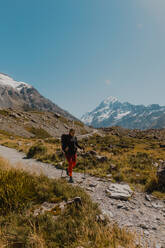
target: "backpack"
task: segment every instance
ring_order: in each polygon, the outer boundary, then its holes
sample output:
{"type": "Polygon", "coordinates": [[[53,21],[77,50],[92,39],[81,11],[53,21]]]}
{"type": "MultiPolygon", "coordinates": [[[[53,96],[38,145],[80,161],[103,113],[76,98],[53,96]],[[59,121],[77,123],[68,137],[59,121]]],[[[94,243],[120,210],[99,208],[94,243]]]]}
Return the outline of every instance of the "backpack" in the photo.
{"type": "Polygon", "coordinates": [[[61,146],[63,151],[65,152],[65,148],[67,147],[68,139],[68,135],[66,134],[62,134],[61,139],[61,146]]]}

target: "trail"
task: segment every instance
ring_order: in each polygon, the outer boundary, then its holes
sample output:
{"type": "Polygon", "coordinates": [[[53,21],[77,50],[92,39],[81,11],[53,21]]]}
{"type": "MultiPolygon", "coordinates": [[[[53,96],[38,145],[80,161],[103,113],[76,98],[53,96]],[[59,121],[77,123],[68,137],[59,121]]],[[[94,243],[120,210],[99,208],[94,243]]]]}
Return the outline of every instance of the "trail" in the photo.
{"type": "MultiPolygon", "coordinates": [[[[90,194],[93,201],[98,203],[98,204],[103,214],[104,213],[109,217],[111,221],[116,222],[121,227],[126,227],[131,230],[135,230],[140,236],[142,240],[142,243],[147,242],[150,248],[165,248],[165,201],[158,200],[155,198],[147,199],[144,193],[135,192],[131,199],[127,201],[116,200],[108,197],[105,191],[112,181],[86,175],[85,179],[83,180],[84,174],[80,173],[73,173],[73,175],[75,182],[73,185],[78,185],[86,190],[90,194]]],[[[32,173],[42,173],[48,177],[53,179],[61,177],[61,170],[57,169],[53,166],[45,163],[39,162],[33,159],[25,159],[25,154],[19,152],[13,149],[2,146],[0,146],[0,156],[6,159],[10,162],[12,166],[18,168],[18,163],[22,167],[28,171],[32,173]]],[[[65,175],[65,172],[62,174],[65,175]]]]}

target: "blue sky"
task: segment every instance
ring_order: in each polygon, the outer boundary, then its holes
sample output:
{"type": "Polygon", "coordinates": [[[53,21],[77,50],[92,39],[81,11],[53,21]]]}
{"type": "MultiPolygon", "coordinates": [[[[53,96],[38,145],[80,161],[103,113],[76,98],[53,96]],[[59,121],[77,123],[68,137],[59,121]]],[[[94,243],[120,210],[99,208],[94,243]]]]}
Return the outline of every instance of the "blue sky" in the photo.
{"type": "Polygon", "coordinates": [[[165,106],[165,100],[164,96],[165,88],[165,0],[27,0],[0,0],[0,71],[11,75],[14,79],[27,82],[31,84],[39,90],[41,94],[52,100],[60,106],[76,116],[79,117],[84,113],[91,110],[97,105],[106,97],[111,95],[116,97],[123,101],[128,101],[135,104],[145,104],[158,103],[165,106]]]}

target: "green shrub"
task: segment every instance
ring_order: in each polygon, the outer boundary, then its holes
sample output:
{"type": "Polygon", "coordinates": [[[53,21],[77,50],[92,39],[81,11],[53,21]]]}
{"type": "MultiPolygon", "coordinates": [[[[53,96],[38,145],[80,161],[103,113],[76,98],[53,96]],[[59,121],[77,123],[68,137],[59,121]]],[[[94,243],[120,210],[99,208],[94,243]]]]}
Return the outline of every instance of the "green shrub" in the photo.
{"type": "Polygon", "coordinates": [[[32,158],[39,154],[42,155],[46,153],[47,152],[47,148],[45,146],[41,145],[37,144],[39,145],[35,145],[29,148],[29,150],[27,154],[27,158],[32,158]]]}

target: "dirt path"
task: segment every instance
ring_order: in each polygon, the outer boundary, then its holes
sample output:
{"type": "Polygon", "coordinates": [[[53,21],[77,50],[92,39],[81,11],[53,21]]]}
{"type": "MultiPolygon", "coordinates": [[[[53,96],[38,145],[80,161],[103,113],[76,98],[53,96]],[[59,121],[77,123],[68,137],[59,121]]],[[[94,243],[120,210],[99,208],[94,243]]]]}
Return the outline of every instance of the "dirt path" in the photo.
{"type": "MultiPolygon", "coordinates": [[[[151,197],[147,197],[144,193],[135,192],[131,199],[128,201],[116,200],[111,198],[106,195],[106,190],[111,184],[111,180],[105,180],[87,175],[85,179],[83,179],[84,175],[80,173],[72,173],[75,180],[75,185],[78,185],[85,189],[91,196],[94,201],[98,203],[103,213],[104,213],[112,220],[117,223],[122,227],[127,227],[132,230],[135,230],[141,236],[143,245],[143,241],[147,242],[150,248],[165,248],[165,201],[161,201],[151,197]]],[[[38,162],[32,159],[25,159],[25,154],[17,152],[16,150],[1,146],[0,147],[0,156],[8,160],[14,168],[17,164],[21,164],[27,171],[33,172],[42,173],[50,178],[57,178],[61,177],[61,170],[56,169],[55,167],[49,164],[38,162]]],[[[65,172],[63,174],[65,177],[65,172]]]]}

